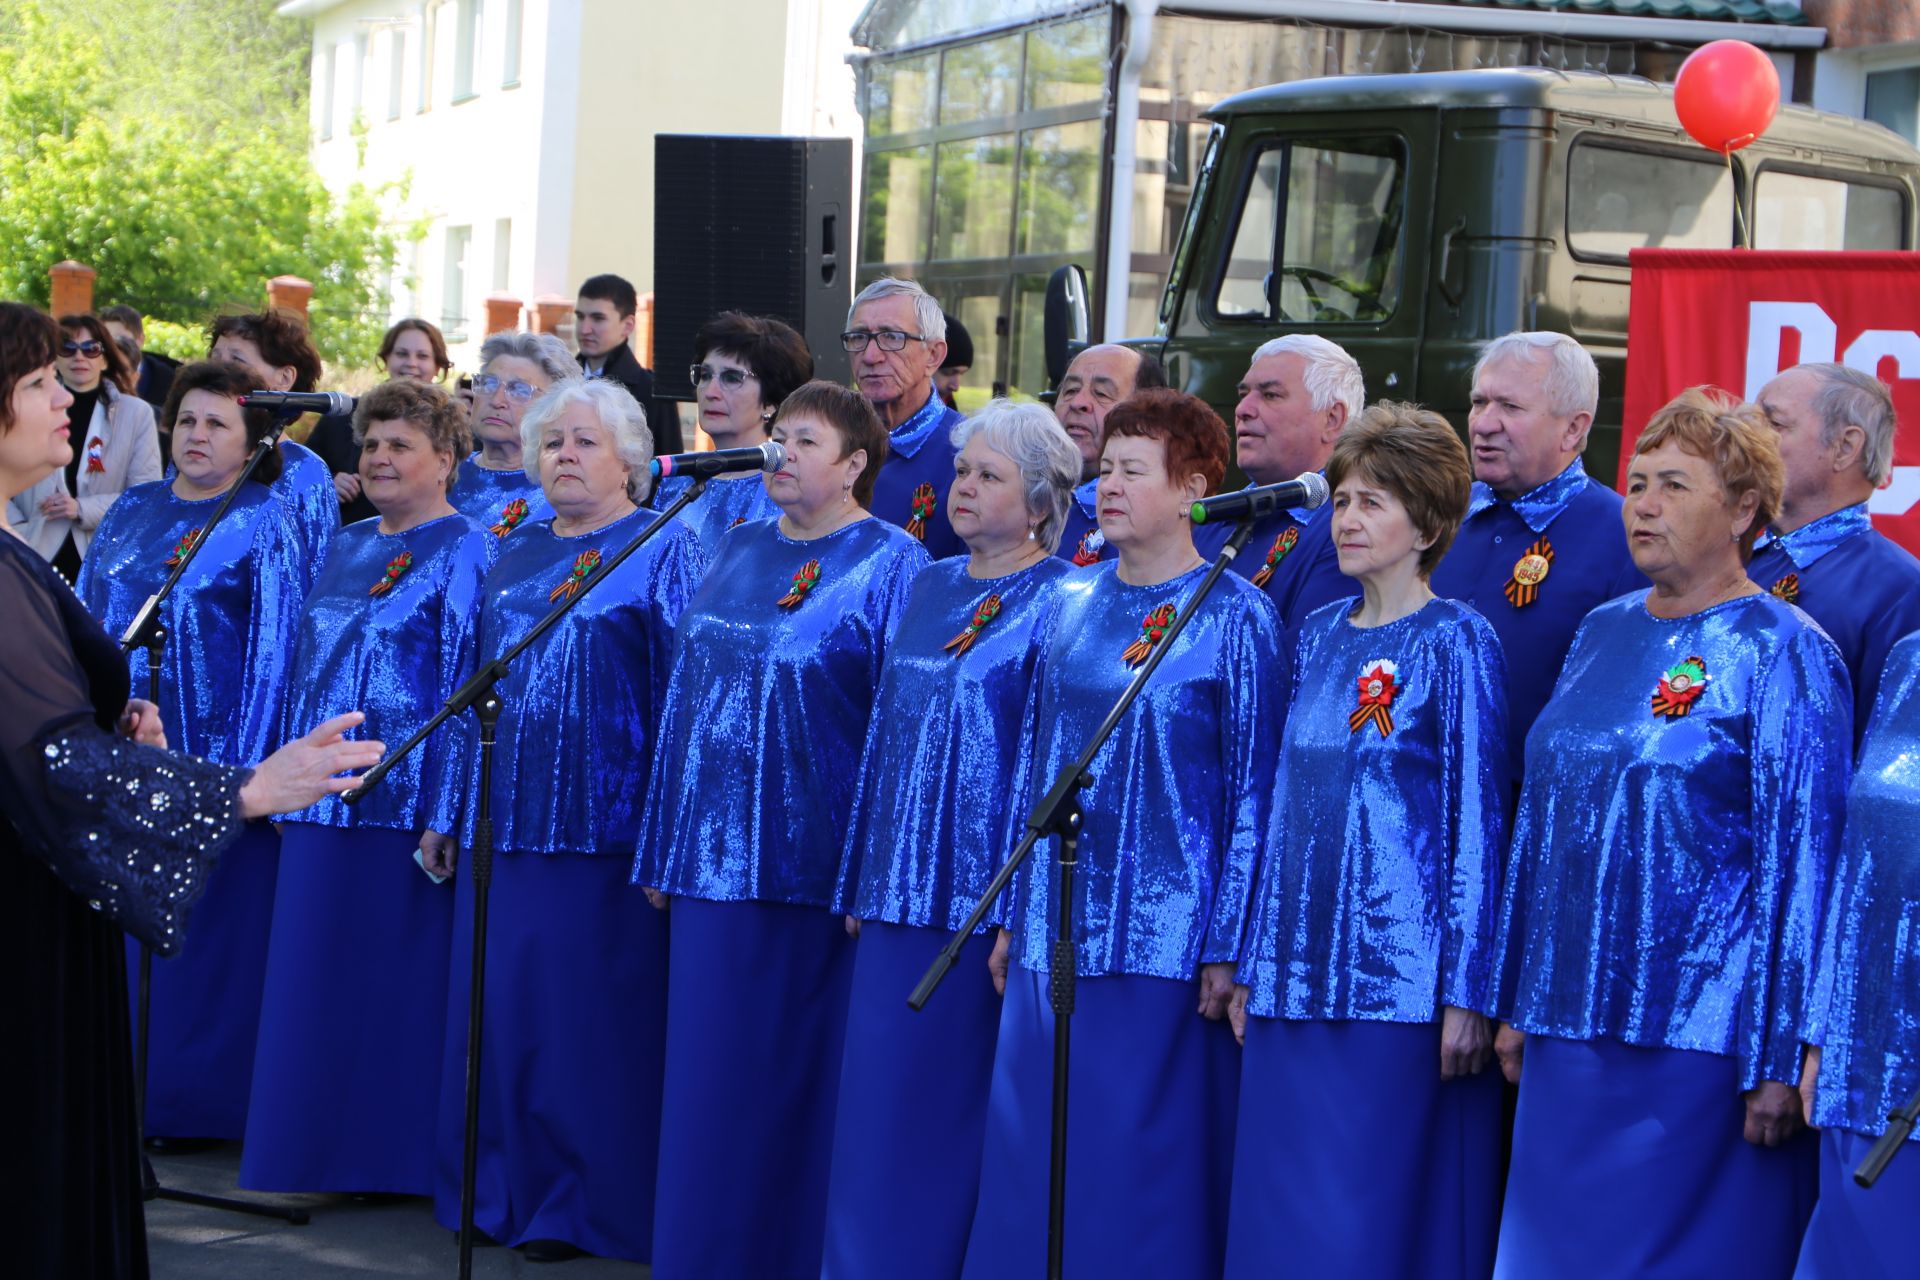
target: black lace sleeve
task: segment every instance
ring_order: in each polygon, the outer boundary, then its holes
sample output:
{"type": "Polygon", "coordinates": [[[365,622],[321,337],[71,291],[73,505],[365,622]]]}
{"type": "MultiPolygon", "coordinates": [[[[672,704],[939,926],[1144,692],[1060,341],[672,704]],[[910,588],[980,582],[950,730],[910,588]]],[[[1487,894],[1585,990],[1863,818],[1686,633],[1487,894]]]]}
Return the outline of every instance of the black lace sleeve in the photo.
{"type": "Polygon", "coordinates": [[[177,951],[188,909],[203,889],[218,855],[242,828],[237,794],[248,773],[118,739],[100,725],[110,717],[100,702],[124,701],[124,676],[115,670],[94,678],[92,668],[120,660],[116,650],[61,586],[10,547],[0,557],[0,666],[0,799],[7,822],[28,854],[47,864],[68,888],[163,955],[177,951]]]}

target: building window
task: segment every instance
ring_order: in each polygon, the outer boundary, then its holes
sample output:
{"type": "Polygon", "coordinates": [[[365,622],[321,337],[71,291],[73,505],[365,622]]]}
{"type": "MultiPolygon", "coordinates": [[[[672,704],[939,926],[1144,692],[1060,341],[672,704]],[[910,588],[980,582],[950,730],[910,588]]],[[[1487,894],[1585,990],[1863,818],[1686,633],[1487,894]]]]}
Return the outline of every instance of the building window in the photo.
{"type": "Polygon", "coordinates": [[[1920,66],[1868,73],[1866,77],[1865,104],[1864,114],[1867,119],[1881,124],[1898,134],[1910,144],[1920,146],[1920,66]]]}
{"type": "Polygon", "coordinates": [[[511,218],[501,218],[496,220],[494,232],[492,289],[496,292],[507,292],[511,261],[511,218]]]}
{"type": "Polygon", "coordinates": [[[323,51],[319,66],[319,81],[317,97],[318,107],[318,134],[322,141],[329,140],[333,135],[334,93],[337,54],[335,47],[330,45],[323,51]]]}
{"type": "Polygon", "coordinates": [[[523,0],[507,0],[505,11],[505,29],[503,35],[503,55],[502,88],[515,87],[520,83],[523,15],[523,0]]]}
{"type": "Polygon", "coordinates": [[[475,97],[475,86],[482,51],[483,9],[482,0],[458,0],[457,12],[453,101],[457,103],[475,97]]]}
{"type": "Polygon", "coordinates": [[[419,42],[414,107],[416,114],[428,111],[431,102],[434,61],[438,27],[436,18],[437,10],[429,7],[421,13],[422,37],[419,42]]]}
{"type": "Polygon", "coordinates": [[[443,272],[441,327],[448,342],[466,342],[467,309],[466,286],[468,252],[472,236],[472,227],[459,226],[446,229],[443,272]]]}
{"type": "Polygon", "coordinates": [[[367,33],[363,32],[356,35],[353,42],[352,105],[350,120],[355,121],[360,119],[365,108],[366,74],[370,53],[370,41],[367,33]]]}
{"type": "Polygon", "coordinates": [[[386,118],[391,121],[399,119],[402,113],[407,45],[406,31],[398,29],[389,32],[388,50],[389,56],[388,96],[386,118]]]}

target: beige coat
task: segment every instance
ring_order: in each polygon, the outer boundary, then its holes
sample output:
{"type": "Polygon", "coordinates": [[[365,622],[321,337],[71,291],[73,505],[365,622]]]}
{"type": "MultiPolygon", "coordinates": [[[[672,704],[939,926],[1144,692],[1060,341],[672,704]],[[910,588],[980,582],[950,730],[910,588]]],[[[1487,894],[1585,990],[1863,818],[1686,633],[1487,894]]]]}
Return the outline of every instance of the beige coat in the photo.
{"type": "Polygon", "coordinates": [[[49,495],[67,490],[64,470],[58,470],[12,500],[9,512],[10,524],[44,557],[51,560],[71,530],[79,553],[84,556],[95,530],[114,501],[128,488],[162,478],[162,467],[153,407],[144,401],[108,386],[95,407],[93,419],[83,437],[71,441],[82,457],[73,494],[80,510],[75,520],[48,518],[40,513],[40,503],[49,495]],[[85,454],[97,439],[102,470],[92,470],[85,454]]]}

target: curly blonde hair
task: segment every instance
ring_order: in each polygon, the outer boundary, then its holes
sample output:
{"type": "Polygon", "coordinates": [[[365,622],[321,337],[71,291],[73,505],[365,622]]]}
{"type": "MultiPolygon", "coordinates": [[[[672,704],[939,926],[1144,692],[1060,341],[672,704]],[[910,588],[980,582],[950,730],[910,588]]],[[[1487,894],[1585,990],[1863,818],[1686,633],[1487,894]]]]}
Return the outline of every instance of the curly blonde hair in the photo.
{"type": "Polygon", "coordinates": [[[1743,561],[1749,558],[1758,535],[1779,512],[1785,477],[1777,436],[1759,405],[1744,402],[1721,388],[1703,385],[1685,389],[1654,414],[1634,445],[1634,458],[1671,443],[1687,453],[1711,463],[1729,502],[1737,507],[1749,492],[1758,496],[1753,520],[1738,541],[1743,561]]]}

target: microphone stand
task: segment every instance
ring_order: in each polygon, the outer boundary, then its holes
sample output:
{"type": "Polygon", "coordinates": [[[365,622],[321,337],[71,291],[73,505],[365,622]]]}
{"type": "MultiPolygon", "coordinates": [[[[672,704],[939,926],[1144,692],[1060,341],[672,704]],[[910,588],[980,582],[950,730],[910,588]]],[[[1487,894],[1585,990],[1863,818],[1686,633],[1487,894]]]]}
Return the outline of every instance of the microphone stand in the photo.
{"type": "Polygon", "coordinates": [[[966,943],[1042,838],[1058,838],[1059,887],[1054,904],[1049,970],[1049,1003],[1054,1015],[1047,1280],[1061,1280],[1064,1274],[1068,1076],[1071,1016],[1074,1006],[1077,961],[1073,941],[1073,880],[1077,865],[1077,842],[1083,818],[1078,792],[1093,782],[1089,771],[1096,756],[1118,727],[1185,626],[1251,536],[1252,519],[1239,521],[1204,577],[1076,759],[1061,769],[1047,793],[1029,812],[1024,836],[994,877],[970,914],[941,950],[907,1000],[910,1008],[920,1011],[957,960],[966,943]]]}
{"type": "Polygon", "coordinates": [[[1916,1090],[1905,1105],[1891,1112],[1887,1129],[1876,1141],[1853,1175],[1855,1183],[1863,1189],[1871,1189],[1920,1121],[1920,1090],[1916,1090]]]}
{"type": "Polygon", "coordinates": [[[467,1037],[458,1270],[459,1280],[471,1280],[479,1118],[479,1092],[489,899],[492,863],[491,789],[496,728],[504,706],[497,685],[507,676],[510,664],[554,626],[627,559],[704,491],[708,477],[696,474],[689,488],[623,547],[580,583],[579,589],[556,606],[500,656],[486,662],[447,699],[446,703],[399,747],[362,775],[357,785],[341,795],[346,804],[355,804],[447,720],[471,708],[479,724],[478,789],[474,807],[474,839],[468,860],[473,891],[473,916],[467,1037]]]}
{"type": "MultiPolygon", "coordinates": [[[[141,1137],[142,1200],[159,1199],[284,1220],[294,1225],[305,1225],[311,1220],[308,1209],[276,1206],[166,1187],[158,1182],[144,1148],[148,1082],[151,988],[153,953],[149,944],[141,943],[137,982],[136,1059],[139,1083],[136,1093],[136,1131],[141,1137]]],[[[255,448],[207,522],[190,543],[159,589],[145,601],[120,638],[122,652],[144,647],[147,654],[147,697],[157,706],[161,703],[162,657],[167,632],[159,612],[267,453],[277,446],[278,432],[265,437],[255,448]]]]}

